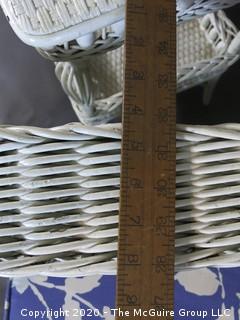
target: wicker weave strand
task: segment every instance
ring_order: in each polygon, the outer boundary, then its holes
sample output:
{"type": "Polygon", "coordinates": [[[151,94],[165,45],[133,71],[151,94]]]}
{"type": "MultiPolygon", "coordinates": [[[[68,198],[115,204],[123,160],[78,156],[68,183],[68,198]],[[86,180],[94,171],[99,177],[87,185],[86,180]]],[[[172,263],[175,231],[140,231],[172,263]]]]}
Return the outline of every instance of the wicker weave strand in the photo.
{"type": "MultiPolygon", "coordinates": [[[[0,276],[18,276],[39,274],[65,276],[78,276],[100,272],[113,274],[116,269],[116,260],[118,225],[120,171],[121,125],[109,125],[102,127],[86,127],[79,124],[71,124],[53,129],[45,129],[30,127],[0,127],[0,227],[0,276]]],[[[240,126],[236,124],[224,124],[213,126],[201,126],[179,125],[177,133],[176,228],[176,268],[211,266],[240,266],[239,240],[240,216],[239,212],[240,146],[240,126]]],[[[160,196],[165,191],[160,187],[158,191],[160,196]]],[[[166,150],[158,150],[160,155],[166,150]]],[[[161,225],[170,222],[162,221],[161,225]]]]}
{"type": "Polygon", "coordinates": [[[218,11],[218,10],[233,6],[236,4],[240,3],[240,0],[188,0],[178,0],[177,3],[177,20],[180,21],[192,19],[197,16],[203,16],[211,12],[218,11]]]}

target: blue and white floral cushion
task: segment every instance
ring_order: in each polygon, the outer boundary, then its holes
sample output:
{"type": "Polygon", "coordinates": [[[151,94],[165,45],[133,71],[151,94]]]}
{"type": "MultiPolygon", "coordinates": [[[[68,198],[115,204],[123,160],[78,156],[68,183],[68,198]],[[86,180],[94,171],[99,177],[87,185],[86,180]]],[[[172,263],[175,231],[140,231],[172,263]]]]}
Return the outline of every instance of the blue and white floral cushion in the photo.
{"type": "MultiPolygon", "coordinates": [[[[113,276],[95,276],[80,278],[55,278],[49,277],[17,278],[12,280],[10,294],[10,302],[6,311],[6,320],[20,320],[41,319],[52,320],[56,319],[65,320],[76,320],[97,319],[114,320],[115,294],[115,284],[116,278],[113,276]]],[[[199,319],[214,320],[240,320],[240,268],[230,269],[205,269],[192,270],[176,273],[175,278],[175,320],[195,320],[199,319]]],[[[145,319],[151,319],[150,315],[145,319]]]]}

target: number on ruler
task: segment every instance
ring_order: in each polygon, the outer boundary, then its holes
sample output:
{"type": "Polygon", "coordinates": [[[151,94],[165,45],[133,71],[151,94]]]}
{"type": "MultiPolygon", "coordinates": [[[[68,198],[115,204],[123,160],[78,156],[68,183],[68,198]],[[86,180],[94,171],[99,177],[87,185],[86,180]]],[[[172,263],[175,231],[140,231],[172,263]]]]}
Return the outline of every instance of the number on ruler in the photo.
{"type": "Polygon", "coordinates": [[[160,161],[164,160],[168,160],[169,156],[169,149],[168,145],[159,145],[155,146],[155,152],[158,160],[160,161]]]}
{"type": "Polygon", "coordinates": [[[126,257],[127,264],[132,265],[138,265],[140,262],[140,256],[137,254],[127,254],[126,257]]]}
{"type": "Polygon", "coordinates": [[[144,184],[142,180],[138,178],[131,178],[129,179],[130,183],[130,187],[137,189],[142,189],[144,188],[144,184]]]}

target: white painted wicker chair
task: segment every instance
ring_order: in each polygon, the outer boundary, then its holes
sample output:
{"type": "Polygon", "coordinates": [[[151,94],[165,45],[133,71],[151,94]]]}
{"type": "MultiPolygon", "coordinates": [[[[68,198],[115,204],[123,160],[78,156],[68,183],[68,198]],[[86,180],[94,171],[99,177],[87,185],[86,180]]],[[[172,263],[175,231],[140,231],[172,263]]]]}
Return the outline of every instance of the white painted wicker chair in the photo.
{"type": "MultiPolygon", "coordinates": [[[[240,35],[239,31],[227,17],[223,11],[218,12],[206,15],[203,18],[191,20],[178,25],[178,52],[177,70],[178,90],[179,92],[190,88],[198,84],[217,78],[239,59],[240,55],[240,35]]],[[[109,120],[119,117],[121,113],[123,73],[122,71],[123,61],[123,48],[119,48],[101,55],[90,56],[86,59],[77,60],[71,59],[71,62],[56,62],[56,74],[61,83],[64,90],[69,97],[76,113],[81,122],[88,124],[95,124],[104,123],[109,120]]],[[[54,61],[61,61],[63,57],[54,55],[54,61]]],[[[40,51],[44,56],[52,59],[47,52],[40,51]]]]}
{"type": "MultiPolygon", "coordinates": [[[[199,19],[195,19],[179,24],[177,30],[177,76],[178,92],[218,77],[240,58],[240,32],[228,18],[222,10],[209,14],[199,19]]],[[[123,47],[122,47],[100,55],[88,56],[87,58],[69,62],[57,62],[55,70],[64,90],[70,98],[73,107],[80,121],[87,124],[94,124],[105,123],[111,119],[116,118],[121,115],[122,97],[123,71],[123,47]]],[[[164,50],[164,48],[159,48],[159,50],[164,50]]]]}
{"type": "MultiPolygon", "coordinates": [[[[77,124],[70,124],[65,126],[51,129],[43,129],[31,127],[9,127],[5,126],[0,128],[0,242],[0,276],[27,276],[39,274],[58,276],[77,276],[95,273],[111,274],[116,272],[116,257],[117,247],[120,167],[121,125],[107,125],[103,127],[88,127],[77,124]]],[[[214,126],[201,126],[179,125],[177,129],[176,232],[176,269],[210,266],[240,266],[240,212],[239,188],[240,150],[240,124],[223,124],[214,126]]],[[[164,225],[172,221],[160,221],[158,228],[160,232],[164,232],[164,225]]],[[[159,186],[159,196],[165,192],[159,186]]]]}
{"type": "MultiPolygon", "coordinates": [[[[38,48],[39,52],[46,57],[56,62],[56,73],[69,97],[76,112],[81,122],[88,124],[95,124],[104,123],[119,116],[121,112],[122,96],[122,50],[117,48],[123,43],[124,33],[124,0],[74,0],[59,1],[51,0],[47,1],[39,0],[35,2],[31,0],[0,0],[5,13],[8,17],[12,27],[23,41],[38,48]],[[100,57],[95,55],[101,53],[100,57]]],[[[177,0],[177,22],[188,21],[178,26],[178,90],[180,91],[218,76],[223,72],[239,58],[240,35],[237,29],[222,11],[215,14],[206,14],[240,2],[240,0],[177,0]],[[200,20],[192,19],[204,15],[200,20]]]]}

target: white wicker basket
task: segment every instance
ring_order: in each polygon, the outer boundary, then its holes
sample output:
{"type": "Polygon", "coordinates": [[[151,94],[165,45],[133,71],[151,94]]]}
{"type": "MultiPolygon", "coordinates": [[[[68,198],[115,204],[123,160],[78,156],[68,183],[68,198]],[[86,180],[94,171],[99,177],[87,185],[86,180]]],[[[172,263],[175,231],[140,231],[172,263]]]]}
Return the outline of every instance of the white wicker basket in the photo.
{"type": "MultiPolygon", "coordinates": [[[[112,274],[116,272],[120,170],[121,125],[108,125],[104,127],[86,127],[79,124],[70,124],[65,126],[51,129],[43,129],[31,127],[0,127],[0,202],[0,276],[28,276],[38,274],[61,276],[78,276],[96,273],[112,274]]],[[[240,124],[224,124],[215,126],[200,126],[180,125],[177,130],[176,231],[176,269],[210,266],[240,266],[240,221],[239,181],[240,157],[240,124]]],[[[164,225],[170,221],[162,221],[159,227],[164,229],[164,225]]],[[[159,188],[159,194],[165,191],[159,188]]]]}

